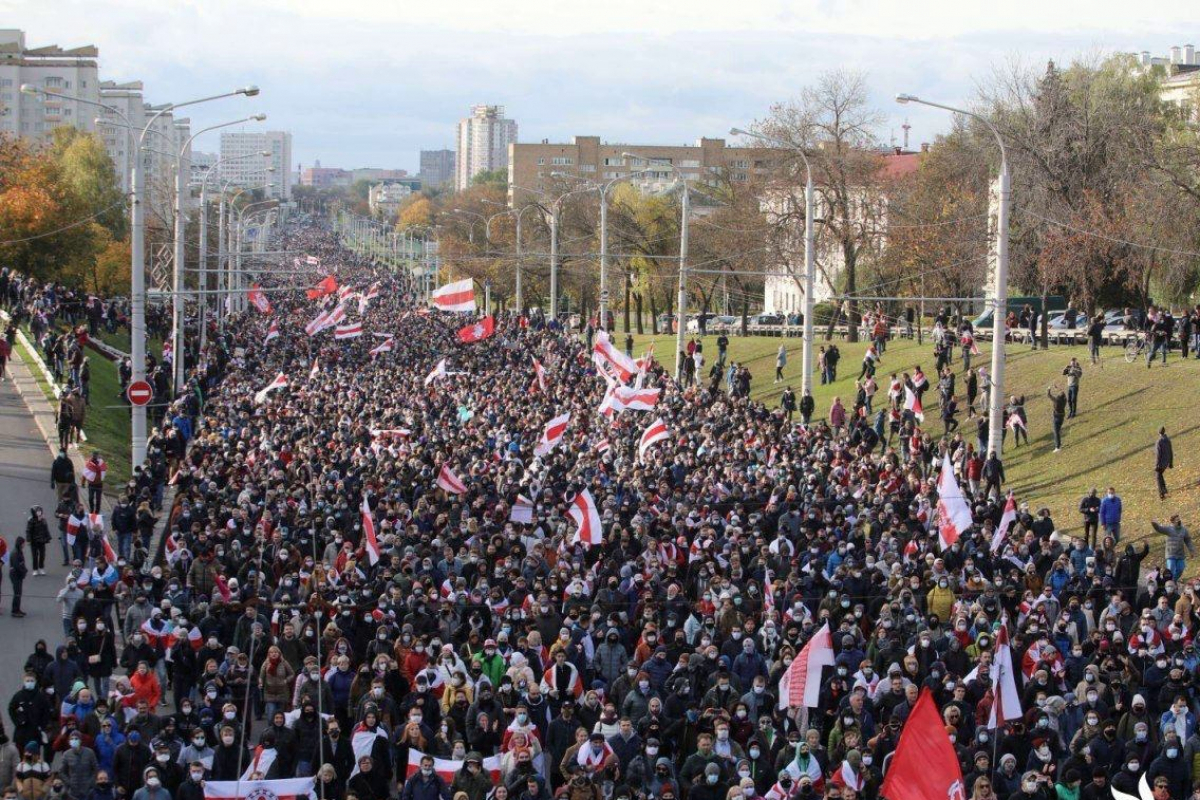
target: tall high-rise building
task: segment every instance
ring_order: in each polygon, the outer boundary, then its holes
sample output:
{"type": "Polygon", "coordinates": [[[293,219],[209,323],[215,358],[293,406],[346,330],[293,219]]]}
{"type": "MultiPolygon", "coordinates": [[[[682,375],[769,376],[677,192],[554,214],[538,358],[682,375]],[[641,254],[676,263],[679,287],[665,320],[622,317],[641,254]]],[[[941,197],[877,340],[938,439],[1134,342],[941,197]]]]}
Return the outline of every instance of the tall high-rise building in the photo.
{"type": "Polygon", "coordinates": [[[130,188],[130,170],[137,145],[136,140],[146,121],[143,94],[143,85],[141,81],[118,83],[111,81],[102,81],[100,85],[100,101],[110,108],[92,110],[98,112],[95,117],[101,121],[98,131],[104,141],[108,153],[112,160],[122,191],[128,192],[130,188]],[[117,113],[108,109],[115,109],[117,113]]]}
{"type": "Polygon", "coordinates": [[[449,185],[455,178],[455,151],[447,149],[439,150],[420,150],[420,171],[419,176],[424,187],[439,187],[449,185]]]}
{"type": "Polygon", "coordinates": [[[95,130],[96,107],[74,101],[76,97],[96,102],[100,101],[100,82],[98,76],[98,49],[91,45],[68,49],[55,45],[33,48],[26,47],[24,31],[15,29],[0,29],[0,131],[44,143],[50,140],[53,129],[63,126],[72,126],[82,131],[91,132],[95,130]],[[54,96],[50,97],[43,94],[26,95],[20,91],[23,84],[29,84],[54,96]]]}
{"type": "Polygon", "coordinates": [[[275,183],[273,187],[263,189],[265,197],[289,199],[293,177],[292,158],[292,135],[283,131],[243,132],[222,132],[220,152],[222,162],[219,167],[221,180],[243,188],[260,188],[269,183],[275,183]],[[252,154],[268,150],[272,155],[268,158],[256,158],[252,154]],[[268,171],[267,167],[273,167],[274,171],[268,171]]]}
{"type": "Polygon", "coordinates": [[[497,105],[477,105],[472,107],[470,116],[461,120],[458,125],[455,186],[459,191],[468,188],[473,178],[481,172],[507,168],[509,145],[517,141],[518,129],[516,121],[504,118],[504,107],[497,105]]]}

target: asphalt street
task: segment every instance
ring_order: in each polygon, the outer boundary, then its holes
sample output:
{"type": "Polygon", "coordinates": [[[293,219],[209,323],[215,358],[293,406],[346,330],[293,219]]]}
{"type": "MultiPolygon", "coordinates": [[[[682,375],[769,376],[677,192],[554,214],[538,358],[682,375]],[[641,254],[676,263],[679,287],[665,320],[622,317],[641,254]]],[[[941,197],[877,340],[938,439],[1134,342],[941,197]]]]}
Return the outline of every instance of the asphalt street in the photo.
{"type": "MultiPolygon", "coordinates": [[[[18,536],[23,536],[31,505],[42,505],[49,520],[53,520],[55,500],[48,475],[53,455],[37,428],[29,411],[10,378],[0,379],[0,531],[11,547],[18,536]]],[[[47,576],[27,576],[24,585],[22,607],[28,616],[23,619],[11,618],[11,581],[8,568],[4,568],[0,599],[0,701],[6,710],[11,694],[19,687],[24,663],[38,639],[45,638],[51,650],[62,641],[61,609],[54,599],[66,576],[55,523],[51,522],[53,540],[47,549],[47,576]]],[[[11,731],[11,723],[5,710],[4,730],[11,731]]],[[[26,545],[27,564],[32,572],[30,553],[26,545]]]]}

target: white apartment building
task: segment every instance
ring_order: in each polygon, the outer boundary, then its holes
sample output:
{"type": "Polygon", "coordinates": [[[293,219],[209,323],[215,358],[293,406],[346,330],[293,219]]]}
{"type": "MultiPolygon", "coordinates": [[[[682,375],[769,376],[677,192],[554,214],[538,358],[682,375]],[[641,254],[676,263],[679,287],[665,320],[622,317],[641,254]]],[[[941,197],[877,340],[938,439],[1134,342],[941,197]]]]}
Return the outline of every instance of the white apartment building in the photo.
{"type": "Polygon", "coordinates": [[[100,85],[101,102],[120,113],[115,113],[107,109],[92,109],[98,112],[95,117],[101,121],[96,130],[103,140],[110,157],[113,161],[119,184],[124,192],[130,191],[130,169],[138,135],[145,124],[145,109],[143,97],[143,84],[139,81],[121,83],[102,81],[100,85]]]}
{"type": "Polygon", "coordinates": [[[410,184],[394,182],[385,182],[371,186],[368,195],[369,207],[372,214],[385,215],[392,215],[397,213],[404,200],[413,193],[410,184]]]}
{"type": "Polygon", "coordinates": [[[1154,70],[1160,74],[1160,99],[1177,107],[1183,116],[1195,122],[1200,122],[1200,54],[1192,44],[1170,47],[1169,57],[1152,57],[1148,50],[1134,55],[1139,70],[1146,71],[1154,70]]]}
{"type": "MultiPolygon", "coordinates": [[[[209,172],[216,164],[219,158],[217,154],[192,150],[191,154],[189,186],[198,194],[202,185],[207,177],[209,172]]],[[[212,191],[220,188],[213,185],[216,180],[215,174],[208,182],[209,189],[212,191]]]]}
{"type": "Polygon", "coordinates": [[[517,142],[518,130],[516,121],[504,118],[505,107],[497,105],[477,105],[472,107],[470,116],[461,120],[458,125],[457,148],[455,159],[455,189],[462,190],[468,188],[473,178],[480,172],[508,168],[509,145],[517,142]]]}
{"type": "Polygon", "coordinates": [[[61,126],[71,126],[90,132],[95,130],[94,119],[99,109],[73,100],[77,97],[96,102],[101,98],[97,64],[98,49],[90,45],[77,48],[64,49],[56,45],[33,48],[26,47],[24,31],[14,29],[0,29],[0,132],[8,133],[42,143],[48,142],[54,129],[61,126]],[[26,83],[55,95],[52,99],[41,94],[25,95],[20,90],[26,83]]]}
{"type": "Polygon", "coordinates": [[[269,183],[275,183],[274,187],[262,188],[265,197],[289,200],[293,177],[292,154],[292,134],[284,131],[269,131],[259,132],[239,131],[222,133],[220,140],[220,180],[242,188],[258,189],[269,183]],[[255,157],[254,153],[270,151],[270,158],[255,157]]]}

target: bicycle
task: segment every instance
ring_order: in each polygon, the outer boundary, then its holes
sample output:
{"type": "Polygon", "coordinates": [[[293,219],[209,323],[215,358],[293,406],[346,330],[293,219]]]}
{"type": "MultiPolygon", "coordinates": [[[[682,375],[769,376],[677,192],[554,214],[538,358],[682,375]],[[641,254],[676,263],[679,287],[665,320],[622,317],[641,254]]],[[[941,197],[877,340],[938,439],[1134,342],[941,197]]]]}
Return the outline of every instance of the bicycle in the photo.
{"type": "Polygon", "coordinates": [[[1127,363],[1133,363],[1144,355],[1147,345],[1147,341],[1143,338],[1139,337],[1127,342],[1125,349],[1125,359],[1127,363]]]}

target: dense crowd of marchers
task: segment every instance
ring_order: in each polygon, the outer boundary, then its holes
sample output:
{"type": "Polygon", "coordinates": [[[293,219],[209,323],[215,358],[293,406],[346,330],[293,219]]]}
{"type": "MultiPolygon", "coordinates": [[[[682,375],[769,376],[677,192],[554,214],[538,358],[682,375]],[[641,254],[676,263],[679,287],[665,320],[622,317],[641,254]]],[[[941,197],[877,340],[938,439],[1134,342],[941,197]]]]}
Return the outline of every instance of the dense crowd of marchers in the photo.
{"type": "MultiPolygon", "coordinates": [[[[1119,516],[1098,544],[1061,541],[1048,515],[1006,514],[1001,476],[980,480],[978,455],[958,433],[939,439],[921,432],[908,389],[887,398],[904,434],[893,450],[862,413],[806,424],[720,383],[681,387],[649,360],[638,361],[637,389],[662,390],[648,411],[601,409],[617,380],[592,356],[593,334],[570,335],[541,317],[498,316],[492,334],[466,345],[455,334],[475,318],[425,312],[408,277],[385,271],[342,249],[333,235],[313,225],[287,228],[280,248],[305,250],[331,277],[313,291],[271,292],[269,315],[252,308],[188,353],[189,373],[204,389],[204,407],[190,391],[162,420],[157,451],[176,484],[159,564],[124,540],[113,564],[103,543],[83,549],[61,593],[65,637],[48,634],[28,660],[0,756],[2,800],[199,800],[214,782],[316,776],[316,794],[331,800],[602,800],[733,800],[878,797],[907,721],[931,709],[935,738],[954,752],[949,764],[932,764],[972,799],[1093,800],[1132,790],[1144,772],[1159,798],[1189,796],[1200,766],[1195,710],[1197,583],[1181,579],[1186,529],[1170,526],[1177,572],[1140,570],[1149,550],[1119,543],[1119,516]],[[939,546],[937,478],[946,461],[959,473],[972,524],[939,546]],[[352,339],[305,332],[313,319],[338,309],[363,332],[352,339]],[[549,420],[570,418],[547,452],[549,420]],[[652,421],[668,435],[638,448],[652,421]]],[[[130,486],[121,502],[156,500],[151,482],[130,486]]]]}

